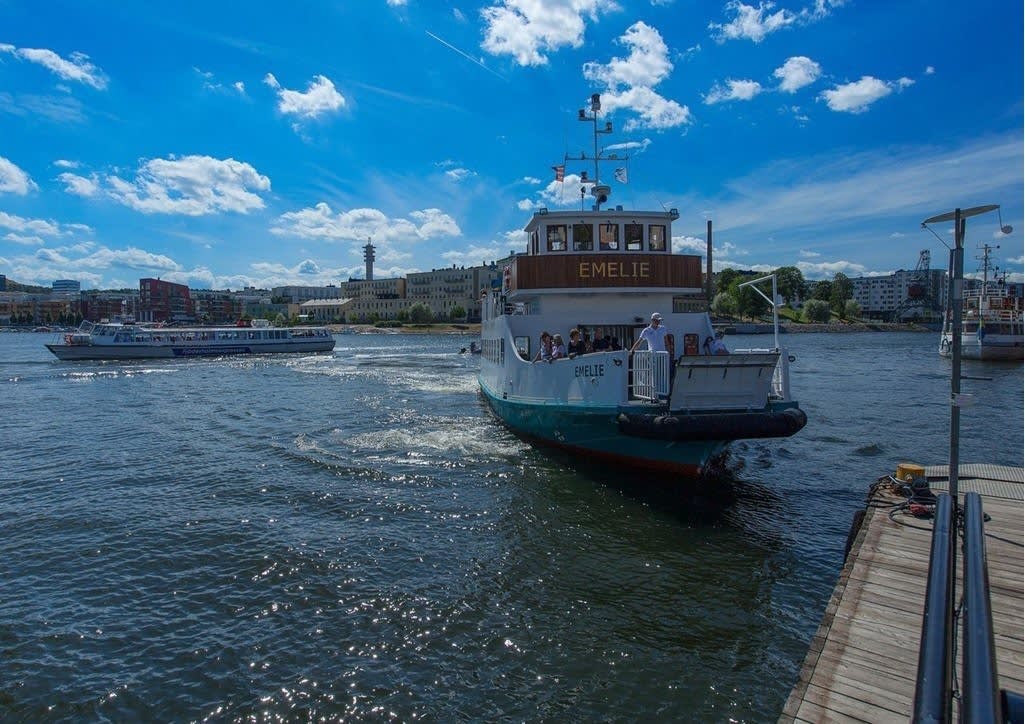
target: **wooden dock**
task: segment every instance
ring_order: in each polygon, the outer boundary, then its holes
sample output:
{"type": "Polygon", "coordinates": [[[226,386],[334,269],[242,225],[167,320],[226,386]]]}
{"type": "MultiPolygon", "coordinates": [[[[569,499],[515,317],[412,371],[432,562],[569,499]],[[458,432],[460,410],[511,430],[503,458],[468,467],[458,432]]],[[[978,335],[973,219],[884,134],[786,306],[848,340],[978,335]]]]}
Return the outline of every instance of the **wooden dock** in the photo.
{"type": "MultiPolygon", "coordinates": [[[[795,686],[785,706],[779,722],[909,722],[912,713],[931,543],[931,521],[903,514],[890,516],[891,508],[870,506],[866,511],[795,686]]],[[[1023,692],[1023,549],[1023,469],[988,465],[960,465],[958,494],[975,491],[981,494],[984,512],[992,518],[984,526],[999,683],[1001,688],[1023,692]]],[[[933,492],[947,492],[948,466],[926,467],[926,477],[933,492]]],[[[959,657],[955,673],[955,685],[961,674],[959,657]]],[[[957,576],[961,576],[961,554],[958,550],[957,576]]],[[[887,492],[893,504],[904,498],[887,492]]],[[[956,596],[960,600],[961,588],[958,582],[956,596]]]]}

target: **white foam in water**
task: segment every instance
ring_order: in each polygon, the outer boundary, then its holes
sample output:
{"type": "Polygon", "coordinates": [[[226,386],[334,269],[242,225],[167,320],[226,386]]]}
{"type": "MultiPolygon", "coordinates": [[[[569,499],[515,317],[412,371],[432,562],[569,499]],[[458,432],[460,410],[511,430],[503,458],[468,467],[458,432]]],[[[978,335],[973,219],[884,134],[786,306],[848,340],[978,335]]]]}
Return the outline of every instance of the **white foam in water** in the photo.
{"type": "MultiPolygon", "coordinates": [[[[444,453],[443,457],[518,457],[528,448],[515,438],[499,439],[483,436],[479,419],[465,419],[453,418],[446,422],[442,420],[431,420],[425,430],[415,430],[395,428],[359,434],[344,440],[345,444],[366,452],[397,453],[405,454],[412,452],[444,453]]],[[[336,435],[342,431],[336,430],[336,435]]]]}

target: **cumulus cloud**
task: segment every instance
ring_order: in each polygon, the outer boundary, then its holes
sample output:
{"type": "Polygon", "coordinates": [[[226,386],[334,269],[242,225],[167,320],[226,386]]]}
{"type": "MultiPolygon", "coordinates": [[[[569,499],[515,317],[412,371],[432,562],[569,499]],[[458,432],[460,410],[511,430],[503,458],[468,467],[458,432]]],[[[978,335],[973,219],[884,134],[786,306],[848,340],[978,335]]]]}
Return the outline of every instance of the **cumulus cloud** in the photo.
{"type": "Polygon", "coordinates": [[[29,233],[34,235],[56,237],[62,233],[60,224],[57,221],[37,219],[29,219],[0,211],[0,228],[5,228],[20,233],[29,233]]]}
{"type": "Polygon", "coordinates": [[[376,243],[414,242],[441,236],[461,236],[461,230],[453,218],[438,209],[428,209],[411,212],[408,218],[397,219],[389,217],[377,209],[363,208],[335,213],[327,203],[321,202],[312,207],[282,214],[270,231],[277,235],[332,241],[363,240],[369,237],[376,243]]]}
{"type": "Polygon", "coordinates": [[[798,90],[816,81],[821,75],[821,66],[810,58],[803,56],[794,56],[787,59],[782,66],[774,70],[773,75],[780,80],[779,90],[790,93],[794,93],[798,90]]]}
{"type": "Polygon", "coordinates": [[[736,0],[732,0],[725,5],[726,13],[733,13],[733,19],[724,24],[714,23],[709,24],[713,39],[719,44],[729,40],[748,39],[758,44],[768,35],[797,22],[798,16],[794,13],[785,9],[781,9],[774,13],[770,12],[776,5],[771,2],[761,2],[755,7],[736,0]]]}
{"type": "Polygon", "coordinates": [[[547,54],[564,46],[581,47],[587,20],[596,22],[601,14],[615,11],[620,8],[611,0],[558,0],[554,2],[539,2],[535,0],[505,0],[480,11],[485,27],[485,38],[480,47],[494,55],[510,55],[520,66],[540,66],[548,63],[547,54]]]}
{"type": "MultiPolygon", "coordinates": [[[[217,159],[207,156],[193,155],[180,158],[154,159],[144,162],[133,180],[127,181],[115,176],[106,176],[102,183],[104,192],[110,197],[127,206],[143,213],[160,213],[199,216],[222,212],[246,213],[264,207],[264,202],[258,193],[270,191],[270,180],[249,164],[231,159],[217,159]]],[[[89,189],[89,180],[79,176],[71,180],[63,179],[72,193],[89,189]]]]}
{"type": "Polygon", "coordinates": [[[99,90],[103,90],[107,87],[108,79],[104,73],[89,61],[89,56],[79,52],[73,52],[66,60],[52,50],[32,48],[20,48],[7,44],[0,44],[0,52],[6,52],[27,61],[43,66],[62,79],[83,83],[99,90]]]}
{"type": "Polygon", "coordinates": [[[866,112],[873,103],[891,94],[895,89],[899,91],[915,83],[911,79],[903,78],[891,82],[885,81],[869,76],[863,76],[860,80],[836,86],[830,90],[823,91],[819,97],[826,101],[827,105],[831,110],[839,112],[860,113],[866,112]]]}
{"type": "Polygon", "coordinates": [[[59,174],[58,179],[65,184],[65,191],[70,194],[85,197],[92,197],[99,193],[100,187],[98,177],[94,174],[89,178],[68,172],[59,174]]]}
{"type": "Polygon", "coordinates": [[[0,156],[0,193],[12,193],[23,196],[29,193],[29,191],[37,190],[38,186],[31,179],[28,174],[8,159],[0,156]]]}
{"type": "Polygon", "coordinates": [[[750,100],[759,94],[762,89],[760,83],[750,80],[741,80],[727,79],[725,85],[716,84],[703,98],[705,104],[709,105],[736,100],[750,100]]]}
{"type": "Polygon", "coordinates": [[[279,83],[273,74],[269,73],[264,77],[264,83],[276,91],[278,98],[278,110],[282,113],[288,115],[295,115],[303,119],[311,120],[318,118],[324,114],[336,112],[346,106],[347,101],[336,89],[332,81],[323,75],[316,75],[308,86],[305,92],[284,88],[279,83]]]}
{"type": "Polygon", "coordinates": [[[626,110],[639,116],[627,121],[623,128],[625,132],[646,128],[661,130],[687,125],[694,122],[689,108],[665,98],[653,88],[667,78],[673,69],[667,46],[658,31],[642,22],[636,22],[616,41],[631,50],[626,58],[616,57],[605,64],[594,62],[586,63],[583,68],[584,77],[603,86],[602,101],[604,111],[626,110]]]}
{"type": "Polygon", "coordinates": [[[736,0],[732,0],[725,5],[725,12],[734,16],[726,23],[710,23],[708,27],[712,32],[713,39],[718,43],[723,43],[728,40],[747,39],[759,44],[767,35],[794,25],[808,25],[829,16],[833,8],[844,5],[847,0],[815,0],[813,4],[796,12],[784,9],[772,12],[775,2],[759,2],[757,7],[736,0]]]}

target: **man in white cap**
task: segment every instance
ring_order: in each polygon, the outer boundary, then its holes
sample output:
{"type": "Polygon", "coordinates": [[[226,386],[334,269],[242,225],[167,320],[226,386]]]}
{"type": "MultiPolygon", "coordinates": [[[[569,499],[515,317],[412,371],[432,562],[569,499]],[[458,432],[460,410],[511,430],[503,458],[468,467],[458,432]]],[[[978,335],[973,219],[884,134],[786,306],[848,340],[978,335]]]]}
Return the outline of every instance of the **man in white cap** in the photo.
{"type": "MultiPolygon", "coordinates": [[[[672,336],[667,334],[667,330],[662,324],[662,315],[656,312],[651,315],[651,320],[649,326],[644,328],[636,341],[630,349],[631,353],[635,351],[640,345],[642,341],[646,341],[649,350],[658,352],[667,351],[667,342],[672,346],[672,336]]],[[[671,355],[673,350],[669,349],[671,355]]]]}

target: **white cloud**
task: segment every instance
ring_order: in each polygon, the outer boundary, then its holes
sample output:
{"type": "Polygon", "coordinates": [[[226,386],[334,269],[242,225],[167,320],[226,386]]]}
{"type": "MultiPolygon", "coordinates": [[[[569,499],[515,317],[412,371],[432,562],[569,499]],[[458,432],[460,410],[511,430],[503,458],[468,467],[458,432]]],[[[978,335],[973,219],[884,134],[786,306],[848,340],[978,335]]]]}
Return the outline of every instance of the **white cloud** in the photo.
{"type": "Polygon", "coordinates": [[[755,7],[736,0],[732,0],[725,5],[725,11],[734,13],[734,18],[725,24],[709,23],[709,29],[713,31],[712,36],[717,43],[722,43],[728,40],[748,39],[758,44],[768,35],[797,22],[798,16],[793,12],[783,9],[773,13],[769,13],[776,5],[771,2],[761,2],[755,7]]]}
{"type": "Polygon", "coordinates": [[[45,240],[38,236],[26,236],[13,233],[6,234],[3,238],[4,240],[21,245],[38,245],[40,246],[46,244],[45,240]]]}
{"type": "Polygon", "coordinates": [[[839,261],[814,263],[802,261],[798,261],[795,265],[807,279],[824,279],[831,278],[837,273],[842,273],[850,277],[863,276],[868,268],[861,264],[844,260],[839,261]]]}
{"type": "Polygon", "coordinates": [[[80,164],[74,161],[62,159],[55,160],[52,164],[60,168],[64,168],[73,169],[78,168],[80,164]]]}
{"type": "Polygon", "coordinates": [[[38,186],[32,181],[28,174],[8,159],[0,156],[0,193],[12,193],[23,196],[29,193],[29,191],[37,190],[38,186]]]}
{"type": "Polygon", "coordinates": [[[65,191],[70,194],[85,197],[91,197],[96,195],[100,190],[98,177],[94,174],[89,178],[79,175],[66,172],[58,175],[58,179],[65,183],[65,191]]]}
{"type": "Polygon", "coordinates": [[[773,75],[780,80],[779,90],[790,93],[794,93],[798,90],[816,81],[821,75],[821,66],[810,58],[803,56],[794,56],[787,59],[782,66],[774,70],[773,75]]]}
{"type": "Polygon", "coordinates": [[[62,79],[80,82],[102,91],[107,87],[108,80],[105,74],[89,61],[89,56],[79,52],[73,52],[68,59],[63,58],[52,50],[31,48],[17,48],[12,45],[0,44],[0,52],[7,52],[28,61],[45,67],[62,79]]]}
{"type": "Polygon", "coordinates": [[[839,112],[862,113],[868,110],[870,105],[892,93],[895,85],[900,88],[905,87],[902,83],[905,79],[892,83],[880,80],[870,76],[863,76],[860,80],[837,86],[833,89],[824,91],[820,94],[820,98],[824,99],[831,110],[839,112]]]}
{"type": "Polygon", "coordinates": [[[0,211],[0,228],[5,228],[17,232],[25,232],[41,236],[51,236],[55,237],[61,234],[61,228],[59,223],[51,220],[33,219],[28,219],[0,211]]]}
{"type": "Polygon", "coordinates": [[[640,117],[629,119],[622,129],[627,132],[644,128],[662,130],[691,124],[693,120],[689,108],[662,96],[652,88],[668,78],[673,69],[667,46],[658,31],[642,22],[636,22],[616,42],[631,48],[627,58],[615,57],[606,64],[591,62],[583,64],[584,78],[603,85],[602,101],[603,111],[609,113],[622,109],[640,117]]]}
{"type": "Polygon", "coordinates": [[[233,88],[241,95],[245,95],[246,92],[244,83],[242,81],[238,81],[233,84],[233,88]]]}
{"type": "Polygon", "coordinates": [[[257,193],[271,190],[270,180],[259,173],[249,164],[231,159],[217,159],[207,156],[192,156],[179,158],[154,159],[144,162],[133,181],[127,181],[115,176],[106,176],[104,189],[108,196],[133,209],[145,213],[183,214],[189,216],[201,216],[225,211],[243,213],[264,207],[264,201],[257,193]]]}
{"type": "Polygon", "coordinates": [[[930,75],[935,74],[935,69],[934,67],[930,65],[931,66],[927,66],[924,72],[926,75],[930,75]]]}
{"type": "Polygon", "coordinates": [[[564,46],[576,47],[582,46],[586,20],[597,21],[600,14],[619,10],[618,5],[611,0],[550,0],[546,3],[535,0],[504,0],[480,11],[485,27],[485,38],[480,47],[494,55],[510,55],[520,66],[540,66],[548,63],[547,54],[564,46]]]}
{"type": "Polygon", "coordinates": [[[750,80],[741,80],[727,79],[726,86],[716,84],[703,98],[706,105],[738,100],[750,100],[760,93],[762,89],[760,83],[750,80]]]}
{"type": "Polygon", "coordinates": [[[455,168],[445,171],[445,175],[455,182],[459,182],[472,177],[477,176],[477,173],[471,170],[463,168],[455,168]]]}
{"type": "Polygon", "coordinates": [[[440,236],[459,236],[462,232],[455,220],[438,209],[427,209],[409,213],[410,218],[400,219],[390,218],[377,209],[364,208],[335,213],[327,203],[321,202],[314,207],[282,214],[271,229],[275,235],[334,241],[374,239],[374,243],[414,242],[440,236]]]}
{"type": "Polygon", "coordinates": [[[276,91],[278,98],[278,109],[281,113],[295,115],[303,119],[315,119],[327,113],[333,113],[346,106],[347,100],[336,90],[332,81],[323,75],[317,75],[310,83],[305,92],[282,88],[273,74],[269,73],[264,77],[264,83],[276,91]]]}
{"type": "Polygon", "coordinates": [[[817,252],[809,250],[801,249],[799,252],[799,256],[802,258],[816,258],[821,256],[821,254],[817,252]]]}

